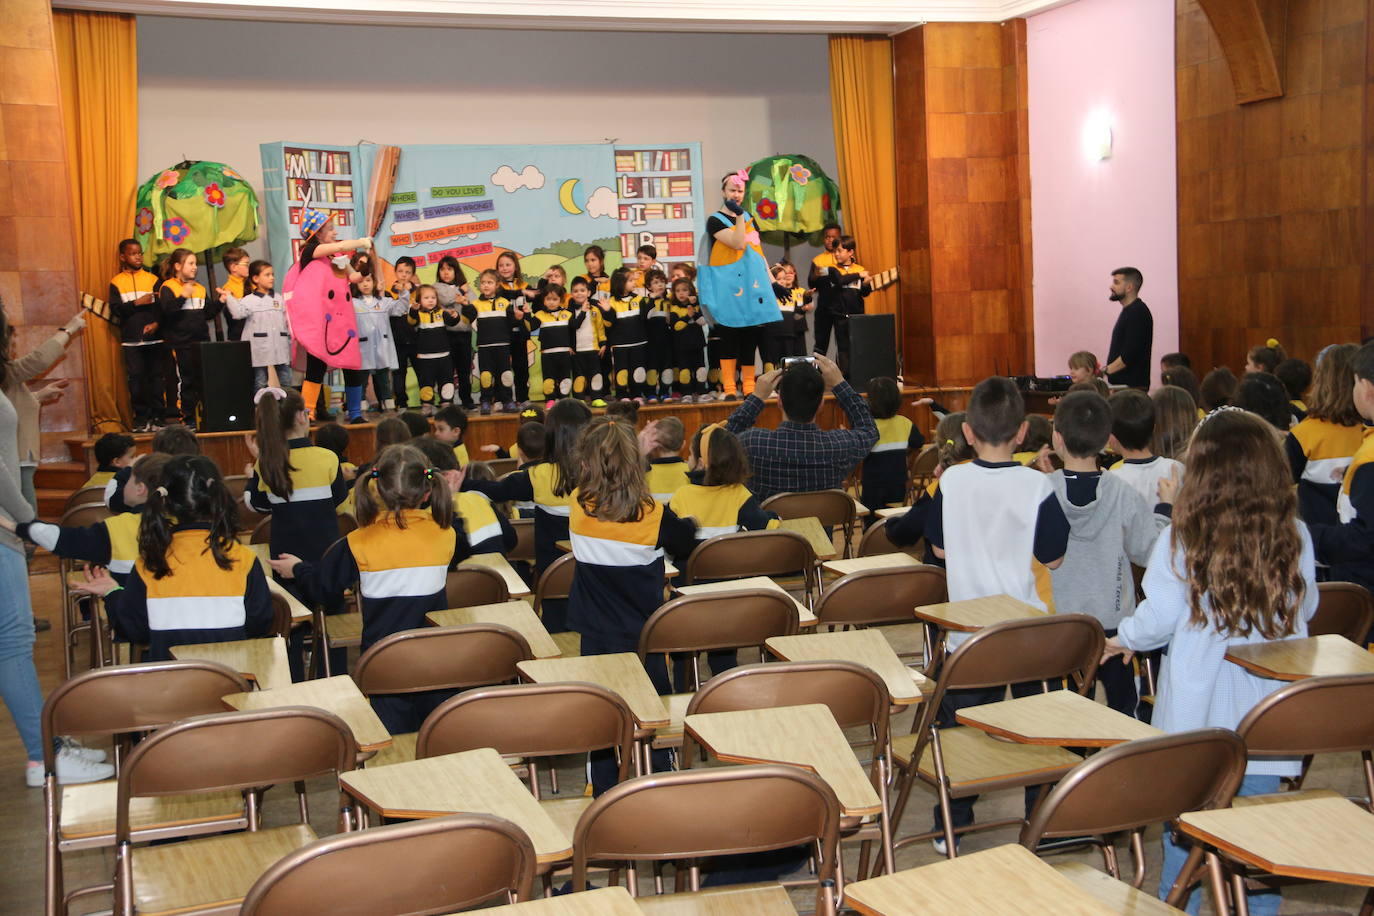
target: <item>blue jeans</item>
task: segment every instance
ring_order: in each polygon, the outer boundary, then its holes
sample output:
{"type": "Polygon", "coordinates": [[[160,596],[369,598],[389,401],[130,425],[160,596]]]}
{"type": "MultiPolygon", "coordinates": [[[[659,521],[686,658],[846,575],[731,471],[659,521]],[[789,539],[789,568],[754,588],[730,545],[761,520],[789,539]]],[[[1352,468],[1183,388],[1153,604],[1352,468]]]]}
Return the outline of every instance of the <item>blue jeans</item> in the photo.
{"type": "Polygon", "coordinates": [[[30,761],[43,760],[41,736],[41,714],[43,700],[33,659],[34,631],[26,561],[22,552],[0,545],[0,694],[14,721],[30,761]]]}
{"type": "MultiPolygon", "coordinates": [[[[1170,830],[1164,832],[1163,860],[1159,893],[1161,899],[1166,897],[1182,869],[1189,851],[1189,846],[1175,844],[1170,830]]],[[[1247,895],[1249,911],[1253,916],[1278,916],[1282,895],[1277,891],[1252,892],[1247,895]]],[[[1242,796],[1272,794],[1280,791],[1280,777],[1264,775],[1245,776],[1237,793],[1242,796]]],[[[1193,892],[1185,902],[1186,912],[1195,916],[1199,913],[1202,893],[1193,892]]]]}
{"type": "MultiPolygon", "coordinates": [[[[293,379],[290,363],[276,365],[279,385],[283,388],[292,387],[293,379]]],[[[254,366],[254,391],[267,387],[269,379],[267,366],[258,367],[254,366]]]]}

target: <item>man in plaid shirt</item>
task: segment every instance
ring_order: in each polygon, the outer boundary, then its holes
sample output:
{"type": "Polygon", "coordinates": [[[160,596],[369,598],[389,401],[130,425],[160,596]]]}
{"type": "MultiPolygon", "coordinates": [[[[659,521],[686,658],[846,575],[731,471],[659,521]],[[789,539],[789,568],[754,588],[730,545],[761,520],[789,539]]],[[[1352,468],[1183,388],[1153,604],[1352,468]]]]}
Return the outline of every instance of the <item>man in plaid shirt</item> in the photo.
{"type": "Polygon", "coordinates": [[[726,428],[738,436],[750,459],[752,474],[748,487],[760,501],[781,492],[803,492],[842,488],[847,477],[875,445],[880,435],[864,399],[852,388],[834,362],[818,355],[814,364],[799,363],[764,374],[757,381],[755,389],[726,421],[726,428]],[[822,430],[814,422],[826,389],[830,389],[849,418],[850,429],[822,430]],[[764,403],[776,388],[786,419],[774,430],[753,428],[764,403]]]}

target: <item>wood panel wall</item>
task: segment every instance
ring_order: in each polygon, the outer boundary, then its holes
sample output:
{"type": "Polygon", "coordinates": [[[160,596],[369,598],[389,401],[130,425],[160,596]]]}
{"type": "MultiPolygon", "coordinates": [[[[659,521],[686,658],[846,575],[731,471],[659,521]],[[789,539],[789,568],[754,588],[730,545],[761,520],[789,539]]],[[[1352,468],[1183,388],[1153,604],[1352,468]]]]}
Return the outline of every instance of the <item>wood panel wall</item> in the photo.
{"type": "Polygon", "coordinates": [[[905,379],[914,384],[969,385],[993,373],[1022,374],[1032,365],[1030,206],[1025,34],[1025,19],[1000,23],[931,23],[900,34],[893,39],[897,164],[898,228],[905,379]]]}
{"type": "Polygon", "coordinates": [[[1374,218],[1367,178],[1368,120],[1371,36],[1368,0],[1290,0],[1288,4],[1281,98],[1238,105],[1230,70],[1208,18],[1196,0],[1177,0],[1176,44],[1180,342],[1201,374],[1217,364],[1241,369],[1248,348],[1275,336],[1291,354],[1309,360],[1327,343],[1361,340],[1373,325],[1367,287],[1369,220],[1374,218]]]}
{"type": "MultiPolygon", "coordinates": [[[[61,116],[51,13],[48,0],[5,0],[4,27],[0,32],[0,293],[10,322],[16,327],[15,348],[20,355],[48,338],[80,308],[75,268],[74,232],[63,123],[61,116]]],[[[88,428],[82,348],[80,337],[47,375],[47,379],[67,378],[71,384],[61,401],[42,410],[44,457],[66,458],[64,437],[88,428]]]]}

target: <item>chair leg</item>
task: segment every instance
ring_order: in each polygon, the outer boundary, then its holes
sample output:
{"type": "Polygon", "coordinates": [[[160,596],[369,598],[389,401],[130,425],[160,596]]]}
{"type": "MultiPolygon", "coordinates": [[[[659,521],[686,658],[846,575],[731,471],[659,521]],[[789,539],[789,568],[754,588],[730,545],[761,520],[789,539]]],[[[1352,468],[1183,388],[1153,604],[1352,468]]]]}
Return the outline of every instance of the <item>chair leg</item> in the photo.
{"type": "MultiPolygon", "coordinates": [[[[1177,908],[1181,908],[1182,903],[1203,859],[1204,852],[1200,845],[1193,844],[1175,882],[1165,898],[1166,903],[1177,908]]],[[[1169,831],[1170,827],[1166,824],[1164,829],[1169,831]]]]}
{"type": "Polygon", "coordinates": [[[1132,884],[1136,889],[1142,889],[1146,875],[1146,859],[1143,842],[1144,830],[1142,828],[1131,832],[1130,837],[1131,848],[1134,870],[1132,884]]]}
{"type": "Polygon", "coordinates": [[[1360,910],[1357,916],[1374,916],[1374,889],[1370,889],[1366,894],[1360,910]]]}
{"type": "Polygon", "coordinates": [[[1244,874],[1241,870],[1231,869],[1232,903],[1236,916],[1249,916],[1247,891],[1244,874]]]}
{"type": "Polygon", "coordinates": [[[946,855],[949,860],[957,857],[957,844],[954,827],[952,823],[952,809],[941,745],[937,729],[932,726],[933,732],[931,742],[933,760],[935,765],[943,831],[946,844],[946,855]]]}
{"type": "Polygon", "coordinates": [[[1220,859],[1215,853],[1207,852],[1206,856],[1210,885],[1213,901],[1214,912],[1219,916],[1232,912],[1228,900],[1227,884],[1220,859]]]}
{"type": "Polygon", "coordinates": [[[57,807],[57,794],[59,790],[55,778],[52,774],[48,774],[44,787],[45,843],[46,866],[45,887],[45,916],[58,916],[65,913],[65,907],[63,903],[64,891],[64,879],[61,853],[58,844],[59,817],[57,807]]]}

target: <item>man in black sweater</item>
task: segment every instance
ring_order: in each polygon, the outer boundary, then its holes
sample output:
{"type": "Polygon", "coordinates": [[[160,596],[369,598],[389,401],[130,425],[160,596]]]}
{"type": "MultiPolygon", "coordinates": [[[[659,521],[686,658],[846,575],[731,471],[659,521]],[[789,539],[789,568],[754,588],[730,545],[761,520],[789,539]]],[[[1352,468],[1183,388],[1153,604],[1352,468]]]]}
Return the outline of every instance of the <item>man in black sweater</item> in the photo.
{"type": "Polygon", "coordinates": [[[1132,267],[1122,267],[1113,271],[1109,300],[1121,303],[1122,308],[1113,328],[1105,369],[1109,383],[1143,389],[1149,389],[1153,334],[1152,314],[1144,301],[1137,297],[1143,281],[1142,272],[1132,267]]]}

